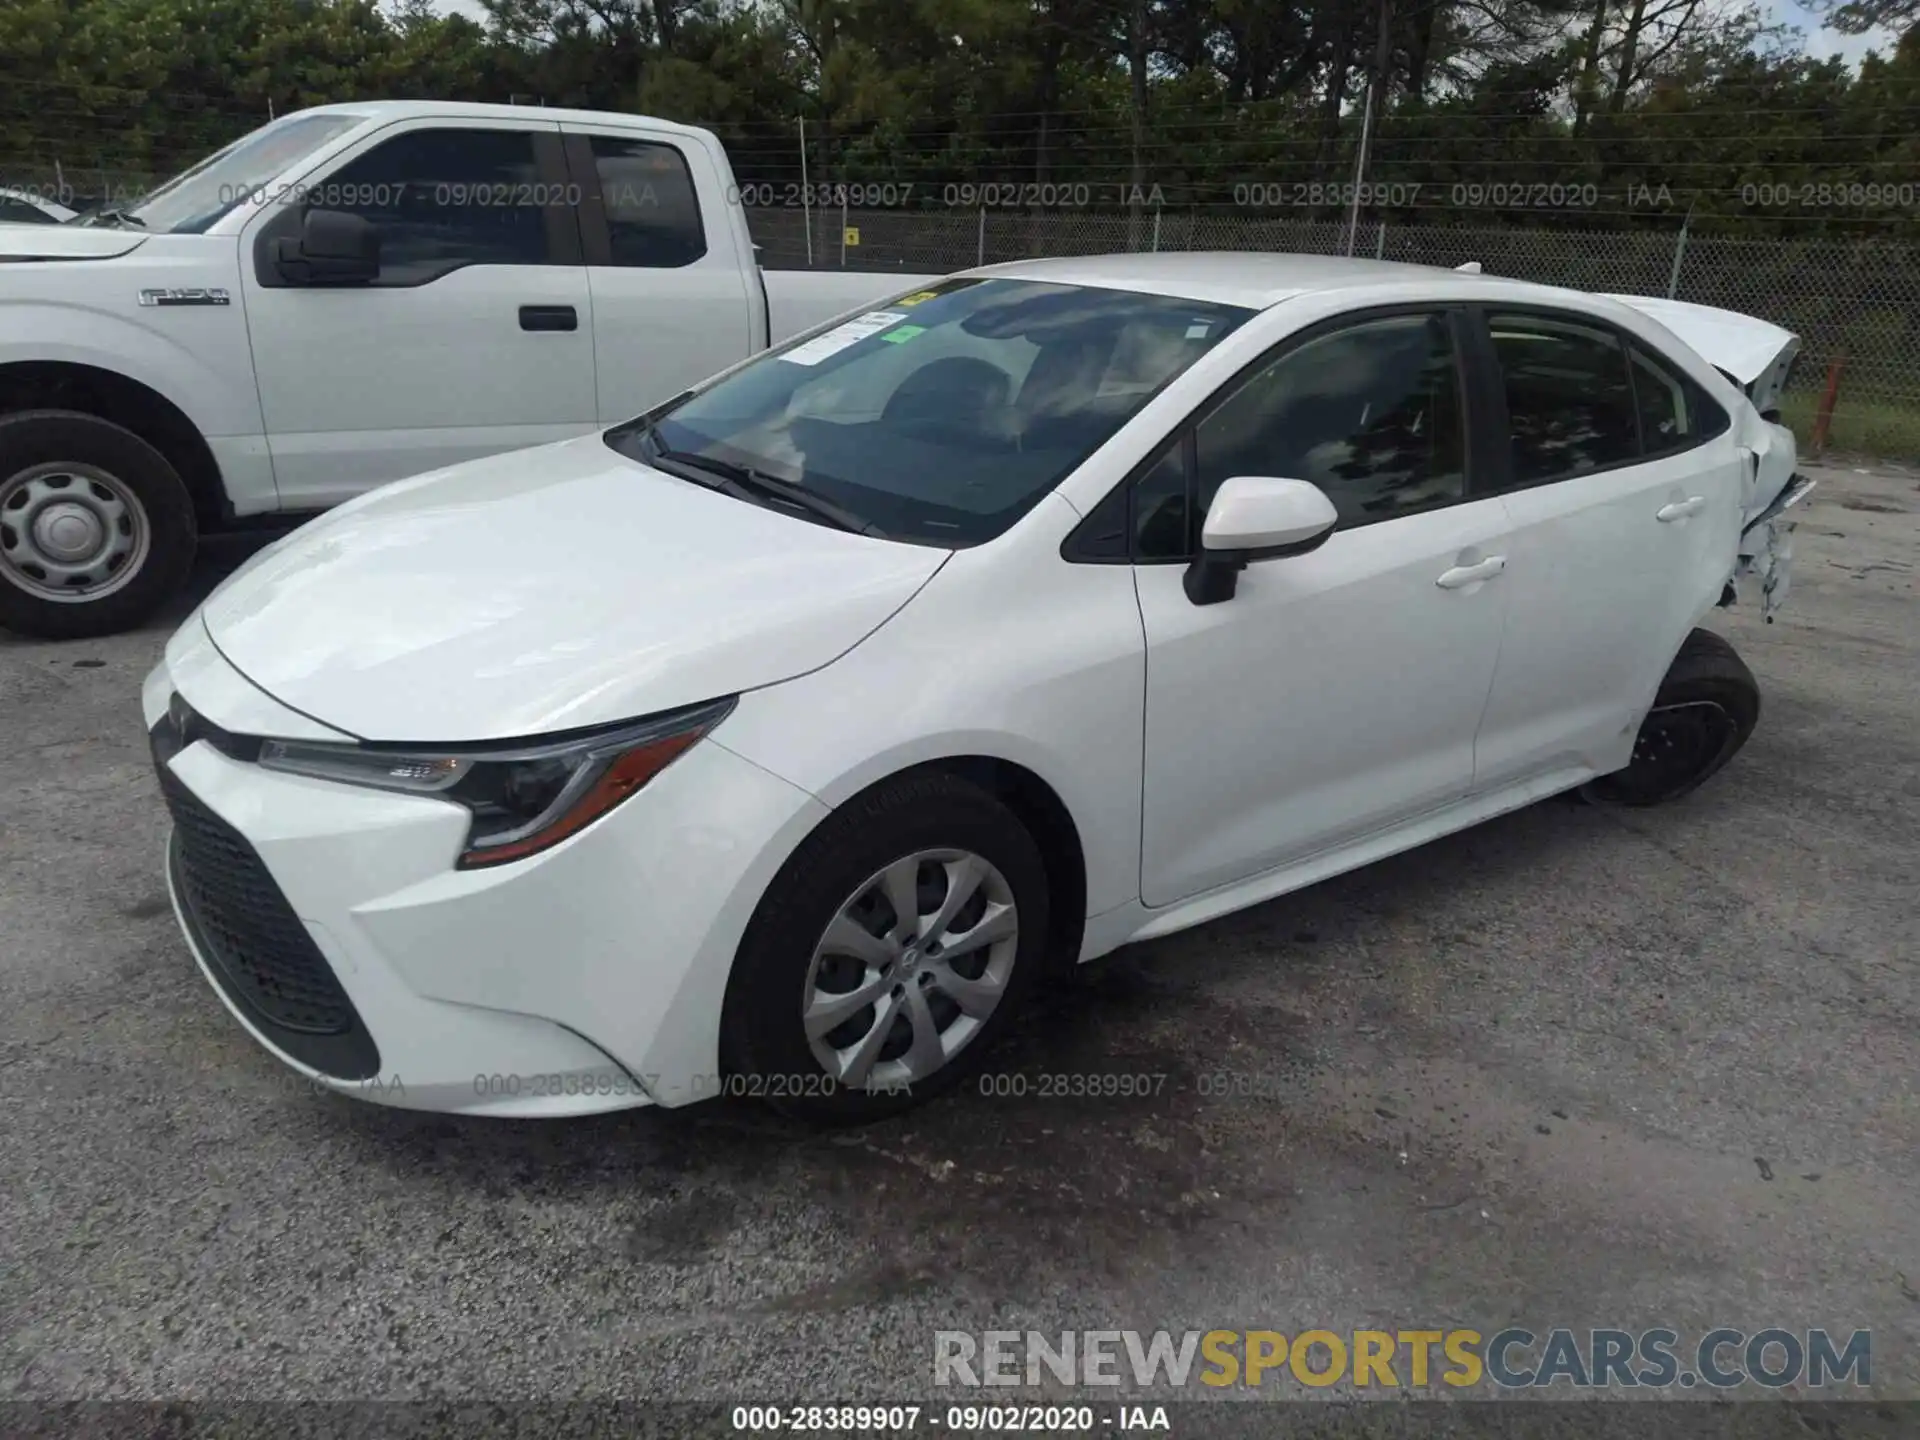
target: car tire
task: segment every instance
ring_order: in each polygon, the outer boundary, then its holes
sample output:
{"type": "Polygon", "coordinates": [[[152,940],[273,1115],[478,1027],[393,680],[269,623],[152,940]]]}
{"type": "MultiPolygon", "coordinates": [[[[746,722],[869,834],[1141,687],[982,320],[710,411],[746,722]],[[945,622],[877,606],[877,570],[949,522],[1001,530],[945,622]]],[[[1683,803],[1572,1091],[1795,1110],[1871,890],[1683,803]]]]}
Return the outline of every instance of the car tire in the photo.
{"type": "Polygon", "coordinates": [[[127,428],[88,413],[60,410],[31,410],[0,416],[0,626],[26,635],[55,640],[87,638],[125,631],[147,619],[184,583],[198,542],[192,499],[177,472],[161,452],[127,428]]]}
{"type": "Polygon", "coordinates": [[[721,1030],[726,1093],[762,1098],[779,1112],[811,1124],[846,1127],[891,1117],[952,1089],[975,1073],[1039,979],[1046,957],[1050,901],[1045,863],[1034,837],[995,795],[959,777],[932,769],[910,772],[875,786],[836,810],[789,858],[759,904],[743,939],[730,977],[721,1030]],[[878,987],[876,998],[823,1033],[810,1034],[803,1012],[878,987]],[[903,946],[896,937],[908,927],[893,904],[897,881],[913,876],[913,940],[903,946]],[[884,1029],[865,1080],[842,1064],[837,1074],[826,1057],[855,1056],[884,1029]],[[933,933],[947,901],[972,876],[973,888],[945,932],[933,933]],[[854,936],[861,959],[829,935],[829,927],[862,926],[867,937],[854,936]],[[928,1025],[951,1053],[930,1069],[935,1050],[924,1046],[928,1025]],[[942,961],[944,933],[958,958],[942,961]],[[969,1014],[952,997],[965,997],[978,1014],[969,1014]],[[970,935],[976,947],[959,953],[970,935]]]}
{"type": "Polygon", "coordinates": [[[1633,762],[1621,770],[1588,783],[1580,793],[1591,802],[1603,805],[1637,807],[1666,803],[1688,795],[1725,766],[1749,739],[1760,717],[1760,692],[1755,678],[1729,642],[1711,631],[1694,629],[1668,671],[1636,738],[1633,762]]]}

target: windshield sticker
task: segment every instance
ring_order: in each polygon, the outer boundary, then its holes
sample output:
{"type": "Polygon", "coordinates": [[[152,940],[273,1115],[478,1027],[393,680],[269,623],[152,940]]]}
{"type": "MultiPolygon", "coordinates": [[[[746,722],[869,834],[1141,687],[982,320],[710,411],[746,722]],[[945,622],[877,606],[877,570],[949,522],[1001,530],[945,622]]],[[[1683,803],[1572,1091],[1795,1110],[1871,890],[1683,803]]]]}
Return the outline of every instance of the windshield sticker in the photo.
{"type": "Polygon", "coordinates": [[[900,307],[911,307],[939,297],[941,292],[933,290],[926,290],[908,295],[894,301],[893,304],[900,307]]]}
{"type": "Polygon", "coordinates": [[[1190,340],[1207,338],[1213,325],[1209,321],[1198,321],[1188,326],[1184,337],[1190,340]]]}
{"type": "Polygon", "coordinates": [[[889,310],[868,312],[819,335],[778,358],[788,363],[812,366],[907,318],[904,311],[889,310]]]}
{"type": "Polygon", "coordinates": [[[885,334],[881,337],[885,342],[893,344],[902,344],[926,332],[926,327],[914,325],[904,325],[885,334]]]}

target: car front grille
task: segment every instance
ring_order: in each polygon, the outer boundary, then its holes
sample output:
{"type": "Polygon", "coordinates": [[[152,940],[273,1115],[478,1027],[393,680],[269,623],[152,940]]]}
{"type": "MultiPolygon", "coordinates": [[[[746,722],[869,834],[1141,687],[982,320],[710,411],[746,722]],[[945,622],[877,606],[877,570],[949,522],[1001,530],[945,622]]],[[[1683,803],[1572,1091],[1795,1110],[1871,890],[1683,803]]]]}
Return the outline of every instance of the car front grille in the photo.
{"type": "Polygon", "coordinates": [[[361,1079],[378,1073],[378,1051],[327,961],[253,846],[173,774],[168,763],[174,750],[155,729],[155,761],[160,787],[175,826],[168,857],[174,886],[192,936],[224,993],[272,1042],[294,1058],[337,1078],[361,1079]]]}
{"type": "Polygon", "coordinates": [[[307,931],[249,843],[194,796],[169,770],[161,769],[161,786],[176,826],[176,873],[181,895],[212,958],[255,1010],[278,1027],[305,1034],[338,1036],[353,1028],[353,1007],[307,931]]]}

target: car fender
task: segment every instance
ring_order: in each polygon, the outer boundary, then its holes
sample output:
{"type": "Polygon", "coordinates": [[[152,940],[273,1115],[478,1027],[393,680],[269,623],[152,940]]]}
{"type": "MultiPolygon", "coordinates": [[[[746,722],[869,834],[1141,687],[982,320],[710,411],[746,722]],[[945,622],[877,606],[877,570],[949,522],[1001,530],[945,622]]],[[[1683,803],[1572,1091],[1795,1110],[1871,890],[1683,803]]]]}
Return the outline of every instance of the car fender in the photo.
{"type": "MultiPolygon", "coordinates": [[[[761,795],[781,819],[727,861],[725,883],[710,864],[687,878],[688,891],[719,884],[695,906],[706,919],[696,953],[673,981],[672,993],[639,1049],[602,1027],[580,1027],[647,1082],[653,1101],[669,1108],[710,1094],[720,1065],[719,1030],[726,986],[751,917],[785,866],[835,810],[878,782],[923,765],[980,757],[1020,766],[1053,790],[1077,828],[1088,877],[1089,908],[1111,909],[1138,898],[1140,724],[1144,702],[1144,647],[1129,568],[1054,566],[1056,578],[1099,586],[1098,604],[1083,605],[1080,625],[1024,626],[1031,648],[986,644],[1002,673],[1002,684],[988,687],[951,663],[950,646],[983,643],[978,631],[990,626],[984,596],[1005,590],[1003,565],[1016,560],[1010,552],[960,551],[893,617],[839,659],[806,674],[747,691],[700,747],[724,752],[739,795],[761,795]],[[1087,643],[1105,659],[1060,675],[1060,649],[1087,643]],[[942,587],[939,580],[958,565],[963,583],[942,587]],[[928,590],[943,590],[930,606],[928,590]]],[[[1042,552],[1055,552],[1071,509],[1030,542],[1042,552]]],[[[677,766],[662,779],[678,783],[677,766]]]]}
{"type": "MultiPolygon", "coordinates": [[[[836,801],[813,795],[791,809],[752,854],[741,855],[736,877],[727,892],[711,905],[710,922],[690,963],[674,973],[672,992],[656,1021],[648,1023],[644,1047],[636,1052],[623,1043],[626,1038],[602,1026],[579,1025],[580,1031],[618,1057],[647,1087],[654,1102],[670,1109],[718,1092],[721,1065],[720,1034],[726,992],[738,951],[760,902],[789,861],[842,803],[890,776],[929,762],[981,756],[1023,765],[1050,785],[1072,812],[1073,800],[1061,786],[1062,772],[1056,767],[1050,776],[1038,747],[1020,742],[1020,737],[976,732],[949,732],[878,752],[823,787],[836,801]]],[[[723,744],[734,716],[703,743],[728,752],[727,761],[765,775],[764,769],[723,744]]],[[[765,774],[766,784],[779,786],[779,777],[765,774]]]]}
{"type": "MultiPolygon", "coordinates": [[[[913,735],[864,754],[845,767],[826,772],[808,766],[797,752],[766,746],[763,734],[746,735],[734,729],[738,713],[708,740],[798,785],[823,806],[819,820],[873,787],[916,768],[985,760],[1016,766],[1032,774],[1058,797],[1079,832],[1084,856],[1093,867],[1107,848],[1089,830],[1105,807],[1093,788],[1088,766],[1056,747],[1004,729],[948,729],[913,735]],[[793,780],[781,771],[794,770],[806,780],[793,780]],[[756,753],[773,763],[765,766],[756,753]]],[[[1138,897],[1138,767],[1136,754],[1120,767],[1132,777],[1129,810],[1136,820],[1119,849],[1119,862],[1102,868],[1111,875],[1107,886],[1093,886],[1090,875],[1089,910],[1104,910],[1138,897]]],[[[795,837],[768,872],[775,872],[807,836],[795,837]]],[[[757,732],[756,716],[746,722],[757,732]]],[[[743,696],[742,710],[754,699],[743,696]]]]}
{"type": "Polygon", "coordinates": [[[1138,899],[1142,752],[1146,666],[1144,634],[1130,566],[1063,564],[1057,549],[1079,516],[1055,495],[998,541],[959,552],[886,624],[830,666],[746,695],[711,738],[833,808],[894,774],[930,763],[980,757],[1019,765],[1050,787],[1076,825],[1085,863],[1088,915],[1138,899]]]}

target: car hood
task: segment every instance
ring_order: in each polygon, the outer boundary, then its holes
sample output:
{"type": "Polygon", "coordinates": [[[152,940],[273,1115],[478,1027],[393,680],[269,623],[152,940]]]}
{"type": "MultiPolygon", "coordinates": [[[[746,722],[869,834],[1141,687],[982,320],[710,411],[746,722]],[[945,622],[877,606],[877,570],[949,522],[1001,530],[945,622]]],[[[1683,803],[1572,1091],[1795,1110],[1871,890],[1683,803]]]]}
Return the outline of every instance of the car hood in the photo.
{"type": "Polygon", "coordinates": [[[788,679],[830,663],[879,627],[939,569],[948,551],[846,533],[714,492],[619,456],[596,435],[459,465],[376,490],[334,510],[258,554],[209,597],[200,615],[220,654],[269,695],[319,721],[370,741],[449,742],[520,738],[632,718],[788,679]]]}
{"type": "Polygon", "coordinates": [[[150,237],[135,230],[48,224],[17,223],[0,226],[0,260],[11,261],[104,259],[122,256],[142,245],[150,237]]]}

